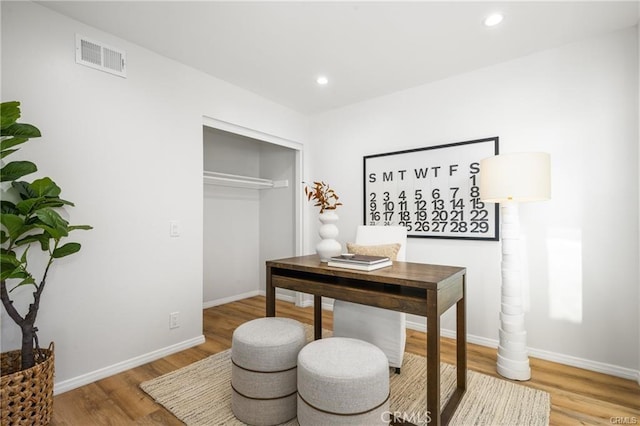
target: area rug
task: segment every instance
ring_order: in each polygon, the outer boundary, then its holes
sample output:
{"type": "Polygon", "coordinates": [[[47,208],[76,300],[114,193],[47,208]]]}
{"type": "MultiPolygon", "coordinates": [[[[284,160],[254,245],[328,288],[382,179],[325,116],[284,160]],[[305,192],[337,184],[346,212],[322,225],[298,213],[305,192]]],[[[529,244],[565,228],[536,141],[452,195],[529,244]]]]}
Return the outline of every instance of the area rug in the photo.
{"type": "MultiPolygon", "coordinates": [[[[230,350],[226,350],[185,367],[141,384],[143,390],[188,426],[243,425],[231,412],[231,371],[230,350]]],[[[468,370],[467,390],[451,421],[450,425],[485,425],[489,426],[548,425],[550,406],[550,395],[545,392],[468,370]]],[[[426,403],[425,381],[426,377],[426,358],[405,352],[401,375],[390,372],[391,397],[390,402],[391,412],[396,413],[396,420],[405,420],[418,425],[428,425],[429,417],[425,411],[426,403]]],[[[441,390],[443,406],[455,388],[455,366],[441,362],[441,390]]],[[[285,426],[295,426],[299,423],[294,419],[285,426]]]]}

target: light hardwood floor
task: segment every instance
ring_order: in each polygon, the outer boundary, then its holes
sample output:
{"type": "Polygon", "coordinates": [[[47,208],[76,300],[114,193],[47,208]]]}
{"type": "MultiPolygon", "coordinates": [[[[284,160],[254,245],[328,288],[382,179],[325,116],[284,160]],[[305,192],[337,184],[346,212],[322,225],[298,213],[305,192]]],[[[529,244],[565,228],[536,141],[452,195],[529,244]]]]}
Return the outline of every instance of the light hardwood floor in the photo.
{"type": "MultiPolygon", "coordinates": [[[[151,399],[139,387],[140,383],[187,365],[230,347],[233,330],[242,323],[252,319],[264,316],[265,298],[259,296],[203,310],[205,343],[198,346],[59,395],[54,398],[53,425],[178,425],[183,424],[151,399]]],[[[640,388],[636,382],[533,358],[530,362],[532,370],[532,379],[521,384],[549,392],[551,396],[551,425],[581,425],[640,424],[640,388]]],[[[499,377],[495,371],[496,349],[468,344],[468,368],[492,376],[499,377]]],[[[277,301],[277,315],[289,317],[311,324],[313,316],[312,308],[297,308],[291,303],[277,301]]],[[[407,351],[424,356],[426,351],[425,333],[408,330],[407,351]]],[[[443,337],[441,361],[455,364],[455,350],[454,341],[443,337]]],[[[332,325],[331,312],[325,311],[323,315],[323,326],[330,329],[332,325]]]]}

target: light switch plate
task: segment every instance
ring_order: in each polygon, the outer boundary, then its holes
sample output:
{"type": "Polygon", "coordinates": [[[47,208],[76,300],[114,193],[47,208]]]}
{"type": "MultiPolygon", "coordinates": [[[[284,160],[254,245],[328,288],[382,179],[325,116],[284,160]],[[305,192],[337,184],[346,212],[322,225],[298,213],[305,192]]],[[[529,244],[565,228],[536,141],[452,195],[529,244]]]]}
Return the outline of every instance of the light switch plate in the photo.
{"type": "Polygon", "coordinates": [[[179,237],[181,229],[180,222],[176,220],[171,220],[170,223],[170,237],[179,237]]]}

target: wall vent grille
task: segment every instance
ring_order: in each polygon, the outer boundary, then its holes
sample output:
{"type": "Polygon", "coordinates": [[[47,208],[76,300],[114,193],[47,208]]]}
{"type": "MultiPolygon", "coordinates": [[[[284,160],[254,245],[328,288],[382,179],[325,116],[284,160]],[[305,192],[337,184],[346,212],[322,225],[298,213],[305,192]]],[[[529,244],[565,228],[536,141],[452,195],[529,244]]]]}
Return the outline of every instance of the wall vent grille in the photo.
{"type": "Polygon", "coordinates": [[[76,34],[76,63],[126,78],[126,52],[106,45],[78,34],[76,34]]]}

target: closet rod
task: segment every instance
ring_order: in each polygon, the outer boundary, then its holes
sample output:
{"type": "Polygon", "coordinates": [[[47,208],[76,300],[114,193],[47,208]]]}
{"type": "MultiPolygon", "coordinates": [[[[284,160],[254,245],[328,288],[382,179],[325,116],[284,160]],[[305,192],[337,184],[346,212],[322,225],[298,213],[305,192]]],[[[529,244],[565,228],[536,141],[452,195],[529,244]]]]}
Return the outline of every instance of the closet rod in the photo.
{"type": "Polygon", "coordinates": [[[288,187],[288,180],[276,181],[272,180],[247,176],[208,171],[204,171],[203,175],[204,183],[214,185],[246,188],[259,189],[271,188],[288,187]]]}

